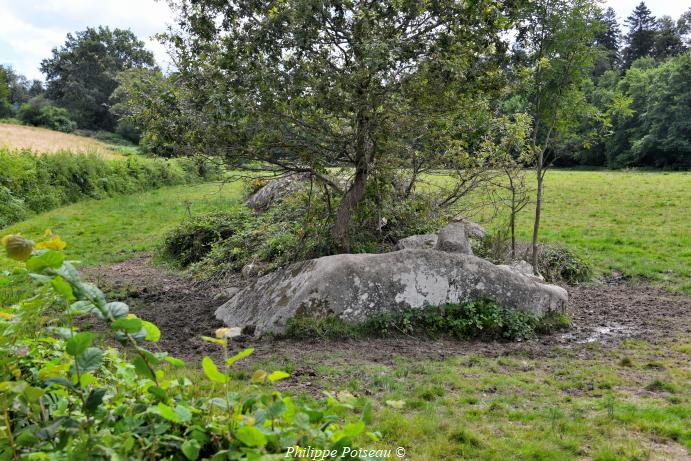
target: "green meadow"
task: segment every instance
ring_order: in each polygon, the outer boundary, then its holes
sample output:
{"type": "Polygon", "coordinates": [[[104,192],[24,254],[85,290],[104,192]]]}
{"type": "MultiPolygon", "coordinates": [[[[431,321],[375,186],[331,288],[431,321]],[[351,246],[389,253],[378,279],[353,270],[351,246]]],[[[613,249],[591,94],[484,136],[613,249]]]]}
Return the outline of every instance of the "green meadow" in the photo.
{"type": "MultiPolygon", "coordinates": [[[[541,235],[543,240],[565,244],[590,259],[597,273],[605,275],[617,270],[627,276],[678,291],[690,292],[691,244],[691,173],[556,170],[548,173],[546,180],[544,209],[541,235]]],[[[45,213],[4,229],[3,233],[21,233],[27,237],[38,237],[46,227],[61,235],[74,249],[70,256],[87,264],[121,261],[137,251],[151,251],[156,247],[161,236],[187,215],[237,206],[242,199],[242,186],[238,183],[208,183],[200,185],[171,187],[134,195],[86,201],[45,213]]],[[[530,204],[519,216],[518,229],[519,237],[528,240],[532,227],[532,210],[530,204]]],[[[495,222],[487,223],[490,228],[501,226],[495,222]]]]}

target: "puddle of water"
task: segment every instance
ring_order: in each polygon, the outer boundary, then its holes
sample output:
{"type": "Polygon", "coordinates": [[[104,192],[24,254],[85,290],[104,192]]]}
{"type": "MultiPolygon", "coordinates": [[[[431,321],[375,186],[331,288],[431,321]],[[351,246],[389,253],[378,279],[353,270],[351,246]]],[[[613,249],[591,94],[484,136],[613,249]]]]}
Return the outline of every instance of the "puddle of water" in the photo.
{"type": "Polygon", "coordinates": [[[582,337],[575,342],[580,343],[590,343],[610,337],[626,337],[635,333],[635,329],[628,326],[620,325],[615,324],[615,325],[596,327],[591,332],[585,331],[580,334],[576,333],[566,333],[561,335],[560,339],[567,341],[582,337]],[[583,333],[587,334],[586,338],[582,338],[583,333]]]}

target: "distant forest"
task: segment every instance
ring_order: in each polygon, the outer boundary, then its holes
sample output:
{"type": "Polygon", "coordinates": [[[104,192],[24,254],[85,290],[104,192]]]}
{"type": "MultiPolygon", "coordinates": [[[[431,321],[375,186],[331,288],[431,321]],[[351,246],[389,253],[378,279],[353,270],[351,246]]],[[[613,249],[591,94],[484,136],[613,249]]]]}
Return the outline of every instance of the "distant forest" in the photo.
{"type": "MultiPolygon", "coordinates": [[[[569,119],[570,127],[550,142],[549,152],[552,163],[558,166],[650,167],[672,169],[688,169],[691,165],[691,9],[679,18],[655,17],[642,1],[620,25],[613,9],[599,10],[591,23],[591,55],[589,76],[581,81],[578,116],[569,119]]],[[[68,35],[66,42],[40,63],[46,81],[29,80],[9,66],[0,66],[0,118],[13,118],[22,123],[68,132],[76,130],[113,133],[118,137],[141,146],[142,150],[168,156],[175,155],[174,140],[150,111],[175,113],[175,100],[149,101],[149,116],[142,116],[142,98],[137,99],[137,91],[159,91],[177,98],[176,87],[180,81],[177,69],[165,76],[156,65],[153,56],[131,31],[98,27],[68,35]]],[[[517,21],[515,39],[508,40],[505,48],[496,50],[506,84],[493,111],[508,116],[523,111],[525,104],[521,86],[511,84],[521,66],[532,66],[530,46],[524,48],[524,31],[517,21]]]]}

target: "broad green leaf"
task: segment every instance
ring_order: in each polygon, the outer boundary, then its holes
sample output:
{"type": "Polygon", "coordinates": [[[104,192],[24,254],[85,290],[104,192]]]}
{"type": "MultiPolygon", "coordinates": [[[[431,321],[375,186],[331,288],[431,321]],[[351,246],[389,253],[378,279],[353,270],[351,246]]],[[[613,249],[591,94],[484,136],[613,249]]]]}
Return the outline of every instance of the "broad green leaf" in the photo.
{"type": "Polygon", "coordinates": [[[93,338],[93,334],[88,332],[79,332],[72,336],[66,343],[66,349],[67,353],[73,356],[76,356],[82,353],[92,344],[93,338]]]}
{"type": "Polygon", "coordinates": [[[154,380],[154,376],[144,360],[141,356],[138,355],[132,359],[132,363],[135,367],[135,371],[141,376],[154,380]]]}
{"type": "Polygon", "coordinates": [[[15,437],[15,443],[21,447],[30,447],[40,442],[40,439],[30,430],[25,430],[15,437]]]}
{"type": "Polygon", "coordinates": [[[266,445],[267,441],[266,437],[260,430],[253,426],[241,426],[235,433],[236,438],[242,442],[246,445],[250,447],[262,447],[266,445]]]}
{"type": "Polygon", "coordinates": [[[79,383],[82,388],[86,388],[97,381],[97,378],[90,373],[82,373],[80,377],[80,381],[79,383]]]}
{"type": "Polygon", "coordinates": [[[354,437],[358,435],[363,432],[365,428],[365,423],[362,421],[353,423],[347,424],[343,427],[343,431],[345,435],[350,437],[354,437]]]}
{"type": "Polygon", "coordinates": [[[164,418],[171,421],[178,423],[180,422],[180,416],[169,406],[161,402],[155,407],[155,412],[164,418]]]}
{"type": "Polygon", "coordinates": [[[30,402],[37,402],[40,398],[40,397],[44,395],[45,391],[40,388],[31,386],[27,386],[22,393],[26,399],[30,402]]]}
{"type": "Polygon", "coordinates": [[[227,358],[226,364],[229,366],[238,361],[250,355],[254,352],[254,348],[248,348],[244,350],[233,356],[228,359],[227,358]]]}
{"type": "Polygon", "coordinates": [[[143,328],[143,324],[141,320],[136,318],[130,318],[122,317],[114,321],[111,325],[112,329],[117,330],[122,330],[126,332],[131,334],[139,332],[143,328]]]}
{"type": "Polygon", "coordinates": [[[181,445],[181,449],[186,458],[191,461],[195,461],[198,458],[201,446],[197,440],[191,439],[192,440],[187,440],[181,445]]]}
{"type": "Polygon", "coordinates": [[[102,354],[101,350],[97,348],[89,347],[82,353],[76,356],[76,361],[79,366],[81,371],[85,372],[89,372],[94,371],[100,366],[102,358],[102,354]]]}
{"type": "Polygon", "coordinates": [[[371,424],[372,420],[372,415],[373,409],[371,401],[367,401],[364,406],[362,412],[362,420],[367,426],[367,424],[371,424]]]}
{"type": "Polygon", "coordinates": [[[48,331],[49,331],[53,333],[58,337],[65,340],[70,338],[74,336],[76,333],[68,328],[62,327],[48,327],[48,331]]]}
{"type": "Polygon", "coordinates": [[[186,363],[182,360],[169,356],[165,356],[164,360],[177,368],[184,367],[186,363]]]}
{"type": "Polygon", "coordinates": [[[70,302],[74,301],[75,299],[71,286],[59,275],[51,280],[51,285],[55,291],[67,301],[70,302]]]}
{"type": "Polygon", "coordinates": [[[224,374],[219,371],[216,365],[211,358],[205,356],[202,361],[202,365],[205,375],[212,381],[219,383],[225,383],[228,381],[228,377],[224,374]]]}
{"type": "Polygon", "coordinates": [[[208,402],[215,406],[216,406],[224,410],[228,410],[228,404],[226,400],[222,398],[216,397],[209,399],[209,401],[208,402]]]}
{"type": "Polygon", "coordinates": [[[289,374],[283,371],[278,370],[269,374],[267,378],[272,383],[279,380],[289,378],[290,376],[289,374]]]}
{"type": "Polygon", "coordinates": [[[110,302],[106,304],[106,310],[109,312],[113,319],[119,319],[127,316],[129,312],[129,308],[127,304],[120,302],[110,302]]]}
{"type": "Polygon", "coordinates": [[[86,414],[93,414],[100,405],[106,392],[106,388],[96,388],[91,391],[87,397],[83,406],[83,409],[86,414]]]}
{"type": "Polygon", "coordinates": [[[267,376],[267,374],[264,370],[258,369],[253,373],[252,378],[252,382],[258,383],[262,383],[266,380],[267,376]]]}
{"type": "Polygon", "coordinates": [[[152,385],[147,388],[147,392],[153,395],[157,398],[163,401],[167,400],[167,395],[165,390],[158,386],[152,385]]]}
{"type": "Polygon", "coordinates": [[[192,417],[192,412],[186,407],[181,405],[177,405],[179,406],[176,406],[175,411],[179,418],[181,422],[185,422],[189,421],[192,417]]]}
{"type": "Polygon", "coordinates": [[[88,313],[97,308],[89,301],[77,301],[72,304],[70,308],[73,314],[79,314],[88,313]]]}
{"type": "Polygon", "coordinates": [[[30,258],[26,261],[26,268],[33,272],[40,272],[48,268],[56,269],[63,265],[64,259],[64,253],[57,251],[49,251],[30,258]]]}
{"type": "Polygon", "coordinates": [[[282,416],[285,412],[287,408],[286,404],[281,400],[276,400],[267,407],[266,412],[266,417],[269,419],[276,419],[282,416]]]}
{"type": "Polygon", "coordinates": [[[159,341],[161,336],[161,332],[157,326],[150,322],[146,321],[142,321],[143,326],[146,332],[145,340],[155,342],[159,341]]]}

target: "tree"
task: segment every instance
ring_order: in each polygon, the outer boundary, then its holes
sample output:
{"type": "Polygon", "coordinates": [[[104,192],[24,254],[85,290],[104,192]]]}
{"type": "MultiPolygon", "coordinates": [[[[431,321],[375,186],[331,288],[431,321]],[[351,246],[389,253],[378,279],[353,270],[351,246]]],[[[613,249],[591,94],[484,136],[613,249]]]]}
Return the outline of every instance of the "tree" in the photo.
{"type": "Polygon", "coordinates": [[[533,121],[531,147],[537,182],[535,215],[532,240],[532,265],[537,272],[538,240],[541,217],[544,177],[554,159],[553,145],[557,139],[569,136],[577,127],[580,114],[594,109],[586,101],[582,87],[589,79],[589,73],[598,50],[592,46],[599,24],[597,20],[598,7],[593,0],[539,0],[532,4],[520,21],[517,42],[524,52],[526,66],[520,73],[523,77],[523,86],[519,91],[525,95],[525,106],[533,121]]]}
{"type": "Polygon", "coordinates": [[[681,32],[670,16],[663,16],[657,20],[657,32],[655,38],[653,55],[657,60],[661,61],[681,53],[685,50],[681,32]]]}
{"type": "MultiPolygon", "coordinates": [[[[331,235],[340,252],[350,250],[349,227],[352,215],[371,187],[376,190],[377,180],[405,167],[416,173],[436,165],[460,172],[485,160],[472,155],[461,133],[465,115],[478,106],[476,96],[499,85],[498,60],[506,47],[497,32],[510,26],[504,2],[489,0],[466,2],[455,0],[378,2],[350,0],[299,0],[247,2],[243,1],[176,1],[181,33],[168,35],[168,43],[174,48],[179,71],[179,113],[184,115],[187,131],[177,143],[181,152],[192,151],[223,156],[231,166],[268,165],[279,171],[307,172],[340,198],[331,235]],[[341,167],[348,177],[344,185],[330,177],[326,168],[341,167]]],[[[477,180],[478,175],[463,176],[464,184],[449,188],[453,196],[439,201],[447,206],[477,180]]]]}
{"type": "Polygon", "coordinates": [[[617,68],[620,64],[621,58],[619,51],[621,36],[620,28],[613,8],[609,7],[602,15],[598,13],[597,18],[601,25],[599,30],[595,35],[595,43],[600,46],[604,51],[603,55],[597,58],[594,68],[594,76],[601,76],[605,71],[617,68]]]}
{"type": "Polygon", "coordinates": [[[6,66],[0,65],[0,74],[6,87],[6,111],[9,115],[13,114],[15,110],[30,99],[43,93],[43,88],[41,82],[37,80],[29,81],[25,76],[18,73],[10,66],[6,66]]]}
{"type": "Polygon", "coordinates": [[[144,48],[144,44],[131,31],[118,29],[111,30],[107,27],[98,27],[68,35],[64,46],[52,49],[52,57],[41,62],[41,70],[46,76],[48,97],[70,112],[81,128],[100,129],[111,131],[115,128],[116,120],[109,110],[108,101],[117,84],[116,75],[125,69],[154,66],[153,55],[144,48]]]}
{"type": "Polygon", "coordinates": [[[9,116],[13,113],[12,108],[9,101],[10,91],[8,83],[7,73],[3,67],[0,67],[0,118],[9,116]]]}
{"type": "Polygon", "coordinates": [[[619,136],[616,140],[614,161],[617,166],[648,166],[687,169],[691,166],[691,95],[691,53],[687,51],[655,67],[652,58],[645,58],[638,61],[629,69],[619,85],[621,90],[632,99],[631,107],[636,113],[617,128],[619,136]]]}
{"type": "Polygon", "coordinates": [[[634,61],[638,58],[651,55],[655,48],[657,25],[655,18],[644,2],[641,2],[634,10],[630,16],[625,21],[628,26],[629,31],[626,37],[627,46],[624,51],[624,67],[629,68],[634,61]]]}

